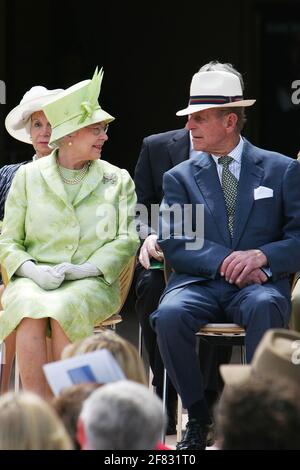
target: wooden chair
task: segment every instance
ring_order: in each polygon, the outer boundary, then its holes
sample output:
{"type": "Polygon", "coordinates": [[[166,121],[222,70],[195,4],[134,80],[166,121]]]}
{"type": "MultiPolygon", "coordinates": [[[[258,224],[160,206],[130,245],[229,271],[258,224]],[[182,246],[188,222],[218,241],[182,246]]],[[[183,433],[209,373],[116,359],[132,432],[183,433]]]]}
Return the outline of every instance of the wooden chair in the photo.
{"type": "MultiPolygon", "coordinates": [[[[242,364],[246,364],[246,352],[244,340],[245,338],[245,329],[239,325],[230,323],[215,323],[213,324],[207,324],[201,328],[196,334],[198,336],[203,338],[208,341],[215,346],[240,346],[240,359],[242,364]]],[[[182,436],[182,404],[180,396],[178,394],[178,412],[177,435],[177,440],[180,441],[182,436]]]]}
{"type": "Polygon", "coordinates": [[[5,269],[1,266],[1,274],[4,286],[6,286],[8,283],[8,277],[5,269]]]}
{"type": "Polygon", "coordinates": [[[129,261],[125,267],[124,267],[119,276],[120,296],[120,301],[118,306],[116,310],[110,317],[94,327],[94,333],[96,333],[104,327],[108,327],[114,329],[118,323],[122,322],[122,318],[120,313],[124,305],[128,295],[133,279],[136,263],[136,258],[134,255],[129,261]]]}

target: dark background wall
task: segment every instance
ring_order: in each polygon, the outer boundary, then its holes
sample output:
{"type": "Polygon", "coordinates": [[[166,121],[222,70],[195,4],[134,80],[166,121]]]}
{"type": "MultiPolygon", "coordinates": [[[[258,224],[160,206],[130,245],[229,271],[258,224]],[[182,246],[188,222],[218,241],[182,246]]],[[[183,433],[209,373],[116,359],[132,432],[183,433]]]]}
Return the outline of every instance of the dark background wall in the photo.
{"type": "Polygon", "coordinates": [[[91,77],[96,65],[103,66],[105,71],[100,100],[101,106],[117,118],[109,129],[109,141],[102,152],[104,158],[133,172],[143,137],[149,134],[182,127],[185,121],[174,114],[187,104],[191,76],[205,63],[214,59],[233,63],[244,75],[246,86],[245,97],[258,99],[257,104],[247,112],[248,122],[243,134],[258,145],[294,156],[300,148],[300,107],[291,103],[291,83],[300,78],[300,0],[242,0],[182,2],[180,8],[169,1],[135,2],[104,2],[42,1],[0,0],[0,80],[6,81],[6,105],[0,105],[0,152],[1,164],[23,160],[31,157],[33,148],[11,139],[4,128],[4,117],[20,100],[25,92],[33,85],[44,85],[50,88],[67,87],[81,80],[91,77]]]}

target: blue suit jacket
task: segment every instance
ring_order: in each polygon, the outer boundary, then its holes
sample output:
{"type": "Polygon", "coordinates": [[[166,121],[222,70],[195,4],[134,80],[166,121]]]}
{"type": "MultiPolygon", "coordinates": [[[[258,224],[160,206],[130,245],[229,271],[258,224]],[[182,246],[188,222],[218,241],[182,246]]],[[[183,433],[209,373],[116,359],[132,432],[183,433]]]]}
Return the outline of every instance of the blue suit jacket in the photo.
{"type": "MultiPolygon", "coordinates": [[[[166,258],[175,270],[170,279],[165,293],[172,289],[191,283],[215,278],[223,260],[234,250],[260,249],[266,254],[272,273],[272,281],[274,282],[285,277],[288,285],[288,275],[300,269],[300,163],[283,155],[257,148],[245,140],[243,149],[236,207],[234,232],[232,241],[228,229],[227,216],[223,194],[215,163],[212,157],[206,153],[182,163],[166,173],[164,177],[164,198],[161,206],[159,243],[163,250],[166,258]],[[175,227],[172,221],[166,229],[170,229],[170,237],[162,237],[162,230],[166,228],[166,222],[163,216],[166,212],[166,205],[177,204],[204,204],[204,239],[203,248],[196,250],[186,250],[186,243],[192,240],[184,235],[178,239],[174,238],[175,227]],[[255,199],[254,190],[262,185],[273,190],[273,197],[255,199]]],[[[193,230],[196,230],[196,220],[194,212],[192,218],[193,230]]]]}

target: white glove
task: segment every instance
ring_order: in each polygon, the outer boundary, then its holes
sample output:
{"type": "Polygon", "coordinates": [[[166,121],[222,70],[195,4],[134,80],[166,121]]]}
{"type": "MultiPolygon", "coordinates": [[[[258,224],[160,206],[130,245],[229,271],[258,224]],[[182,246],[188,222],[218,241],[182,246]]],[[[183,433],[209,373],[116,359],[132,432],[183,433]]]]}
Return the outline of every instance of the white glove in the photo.
{"type": "Polygon", "coordinates": [[[75,280],[82,279],[88,277],[94,277],[99,276],[103,273],[94,265],[90,263],[84,263],[80,265],[71,264],[66,262],[55,266],[54,268],[57,273],[65,276],[65,280],[75,280]]]}
{"type": "Polygon", "coordinates": [[[46,265],[37,265],[31,261],[26,261],[19,267],[15,274],[20,277],[30,278],[31,279],[44,290],[53,290],[59,287],[64,280],[65,276],[63,274],[56,272],[54,268],[46,265]]]}

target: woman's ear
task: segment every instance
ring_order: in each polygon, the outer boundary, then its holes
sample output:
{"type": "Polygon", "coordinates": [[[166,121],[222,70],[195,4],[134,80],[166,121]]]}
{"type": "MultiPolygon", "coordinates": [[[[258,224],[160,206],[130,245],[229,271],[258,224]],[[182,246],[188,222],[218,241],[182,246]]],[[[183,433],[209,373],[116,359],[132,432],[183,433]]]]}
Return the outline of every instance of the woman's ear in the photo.
{"type": "Polygon", "coordinates": [[[79,131],[75,131],[69,134],[68,134],[61,139],[64,145],[71,146],[73,145],[73,139],[77,136],[78,132],[79,131]]]}
{"type": "Polygon", "coordinates": [[[70,139],[71,139],[77,136],[78,132],[79,131],[75,131],[71,133],[66,135],[65,138],[70,139]]]}

